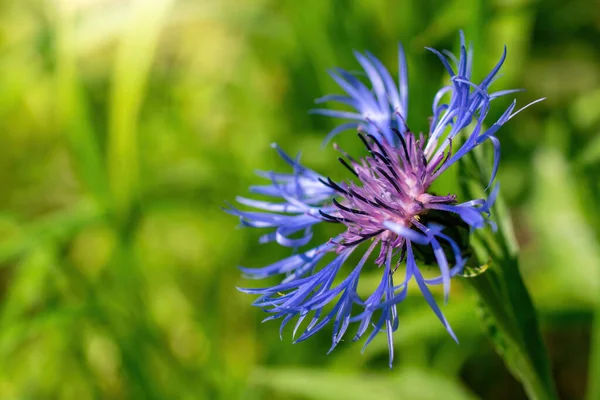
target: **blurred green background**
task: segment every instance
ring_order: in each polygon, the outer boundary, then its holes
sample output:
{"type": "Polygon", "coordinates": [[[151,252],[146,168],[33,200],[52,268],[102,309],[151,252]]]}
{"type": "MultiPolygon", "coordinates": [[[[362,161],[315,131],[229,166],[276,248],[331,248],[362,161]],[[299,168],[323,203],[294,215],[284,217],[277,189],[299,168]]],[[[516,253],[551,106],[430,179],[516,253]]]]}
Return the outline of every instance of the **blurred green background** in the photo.
{"type": "MultiPolygon", "coordinates": [[[[509,55],[496,89],[523,87],[528,91],[517,96],[521,105],[540,97],[549,97],[509,122],[500,133],[503,154],[499,177],[521,247],[522,273],[538,307],[561,399],[581,399],[585,394],[594,308],[600,307],[599,185],[600,161],[600,3],[595,0],[310,1],[228,0],[211,1],[159,0],[5,0],[0,3],[0,271],[0,399],[486,399],[525,398],[520,384],[511,376],[483,333],[473,293],[458,279],[444,311],[462,343],[456,346],[416,292],[401,307],[394,370],[387,369],[387,345],[381,336],[361,355],[361,344],[343,343],[327,357],[331,339],[326,329],[308,341],[293,346],[289,330],[280,342],[277,322],[260,323],[265,314],[249,305],[252,299],[234,289],[250,283],[242,279],[235,265],[263,266],[287,253],[276,246],[257,246],[258,232],[235,228],[238,222],[219,208],[260,181],[253,170],[285,168],[269,145],[274,140],[292,155],[302,149],[304,163],[326,175],[343,177],[332,148],[319,148],[333,121],[306,113],[317,96],[340,92],[325,71],[334,66],[358,70],[351,50],[369,49],[396,74],[398,41],[404,44],[408,58],[410,87],[409,125],[413,131],[426,130],[433,95],[445,79],[441,63],[423,46],[456,50],[460,28],[475,45],[475,77],[481,77],[497,62],[506,43],[509,55]]],[[[350,132],[338,139],[352,153],[361,148],[350,132]]],[[[498,117],[511,99],[498,100],[490,118],[498,117]]]]}

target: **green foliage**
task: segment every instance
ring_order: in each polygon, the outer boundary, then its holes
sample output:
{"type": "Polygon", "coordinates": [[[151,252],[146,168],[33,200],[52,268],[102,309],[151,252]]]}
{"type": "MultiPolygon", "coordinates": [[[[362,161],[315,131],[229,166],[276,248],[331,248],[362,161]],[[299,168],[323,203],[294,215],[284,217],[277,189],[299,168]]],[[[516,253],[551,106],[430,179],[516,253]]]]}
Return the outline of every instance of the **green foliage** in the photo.
{"type": "MultiPolygon", "coordinates": [[[[539,311],[561,398],[584,397],[587,340],[572,340],[579,331],[590,333],[593,310],[600,318],[598,285],[600,214],[595,210],[600,200],[597,92],[600,70],[593,5],[585,0],[570,2],[493,1],[473,0],[404,2],[286,1],[244,1],[10,0],[0,4],[0,117],[3,123],[0,154],[0,399],[229,399],[442,398],[519,398],[525,395],[491,351],[479,321],[474,293],[464,282],[477,281],[495,288],[499,279],[512,309],[515,325],[504,329],[526,361],[525,374],[535,371],[547,388],[548,367],[515,263],[516,242],[492,249],[496,259],[485,273],[453,283],[451,301],[442,308],[462,343],[453,343],[413,287],[400,310],[400,330],[395,334],[396,358],[394,370],[387,369],[387,342],[380,336],[360,355],[361,343],[343,343],[327,357],[330,339],[326,331],[306,342],[292,346],[289,331],[280,342],[276,323],[260,324],[264,315],[234,288],[250,284],[241,279],[235,265],[261,266],[286,253],[281,248],[257,246],[255,233],[235,229],[236,222],[219,208],[257,180],[251,171],[283,167],[268,145],[275,140],[291,154],[303,149],[303,161],[333,178],[341,174],[331,148],[320,150],[321,140],[333,122],[306,114],[316,97],[337,90],[324,71],[333,66],[357,69],[351,49],[370,49],[394,71],[397,42],[402,41],[408,53],[410,85],[410,123],[412,131],[427,130],[432,96],[442,82],[443,68],[422,46],[454,49],[461,27],[475,44],[475,75],[480,76],[496,62],[505,43],[509,50],[504,76],[494,88],[527,87],[520,104],[547,95],[548,100],[519,115],[500,132],[503,147],[500,177],[506,207],[495,210],[505,234],[511,215],[520,249],[520,271],[539,311]],[[575,343],[568,358],[561,342],[575,343]]],[[[350,134],[339,137],[340,144],[352,153],[361,145],[350,134]]],[[[379,279],[375,269],[359,289],[367,292],[379,279]]],[[[440,182],[439,191],[455,191],[457,179],[440,182]]],[[[600,345],[596,344],[591,371],[600,369],[600,345]]],[[[598,398],[598,380],[591,379],[589,398],[598,398]]],[[[508,103],[498,100],[495,116],[508,103]]]]}
{"type": "Polygon", "coordinates": [[[295,395],[302,395],[308,398],[334,400],[358,400],[373,397],[384,400],[402,398],[420,400],[437,399],[441,398],[453,400],[473,399],[477,398],[470,394],[448,377],[441,375],[434,370],[428,370],[411,367],[403,369],[392,376],[345,374],[333,373],[316,369],[255,370],[251,377],[251,382],[256,385],[274,389],[280,392],[295,395]]]}
{"type": "MultiPolygon", "coordinates": [[[[515,375],[524,385],[530,399],[557,399],[550,371],[549,362],[539,328],[537,313],[519,270],[518,249],[512,222],[503,200],[500,196],[493,207],[498,232],[478,231],[472,236],[472,245],[477,255],[478,264],[491,264],[485,272],[469,278],[469,283],[475,288],[480,300],[480,314],[486,331],[497,351],[515,375]]],[[[489,181],[490,165],[491,160],[482,147],[459,160],[459,179],[465,198],[474,198],[489,181]]]]}

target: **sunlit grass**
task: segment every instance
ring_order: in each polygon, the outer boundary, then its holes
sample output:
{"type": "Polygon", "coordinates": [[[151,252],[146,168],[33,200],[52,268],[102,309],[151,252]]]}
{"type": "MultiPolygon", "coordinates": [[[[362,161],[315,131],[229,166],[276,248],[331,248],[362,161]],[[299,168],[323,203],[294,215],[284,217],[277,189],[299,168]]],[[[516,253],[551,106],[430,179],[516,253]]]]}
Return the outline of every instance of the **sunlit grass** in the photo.
{"type": "MultiPolygon", "coordinates": [[[[597,46],[592,38],[578,33],[579,25],[597,33],[597,28],[584,16],[594,14],[585,0],[571,6],[574,13],[556,13],[552,2],[459,0],[440,4],[435,1],[378,3],[230,1],[14,1],[0,5],[0,118],[3,128],[0,150],[0,249],[2,302],[0,306],[0,398],[212,399],[355,398],[379,389],[383,398],[417,398],[497,398],[522,396],[520,389],[493,355],[480,327],[473,295],[462,286],[445,310],[462,343],[450,346],[444,331],[423,302],[411,301],[401,308],[400,329],[395,337],[398,353],[394,371],[388,371],[385,338],[377,338],[363,356],[359,346],[344,346],[326,357],[330,339],[328,331],[293,346],[288,331],[280,342],[276,323],[259,324],[264,315],[250,306],[250,299],[234,289],[243,284],[235,265],[264,266],[284,251],[255,245],[249,232],[234,229],[237,222],[219,209],[257,179],[252,170],[280,168],[281,164],[268,145],[275,140],[292,154],[303,149],[303,160],[312,167],[335,172],[338,167],[330,149],[319,150],[321,138],[333,126],[323,118],[308,115],[313,99],[335,89],[324,70],[336,66],[357,70],[351,49],[370,49],[395,70],[396,45],[401,40],[407,50],[411,77],[409,123],[417,130],[426,130],[431,97],[442,80],[442,69],[423,46],[454,48],[458,28],[475,40],[477,62],[483,71],[496,61],[505,43],[510,47],[505,74],[496,88],[527,87],[522,102],[548,95],[555,96],[510,123],[501,135],[503,149],[500,176],[523,254],[523,274],[549,328],[558,317],[585,315],[583,327],[589,329],[597,288],[599,213],[597,110],[593,105],[600,77],[597,46]],[[567,61],[559,61],[564,45],[573,48],[567,61]],[[476,365],[488,374],[482,379],[471,366],[476,365]]],[[[557,374],[585,370],[587,346],[583,341],[574,349],[583,361],[557,360],[557,374]]],[[[578,373],[576,389],[557,381],[571,399],[584,396],[584,373],[578,373]]],[[[560,347],[550,343],[551,356],[560,358],[560,347]]],[[[580,326],[561,323],[561,331],[571,332],[580,326]]],[[[353,146],[351,134],[339,140],[353,146]]]]}

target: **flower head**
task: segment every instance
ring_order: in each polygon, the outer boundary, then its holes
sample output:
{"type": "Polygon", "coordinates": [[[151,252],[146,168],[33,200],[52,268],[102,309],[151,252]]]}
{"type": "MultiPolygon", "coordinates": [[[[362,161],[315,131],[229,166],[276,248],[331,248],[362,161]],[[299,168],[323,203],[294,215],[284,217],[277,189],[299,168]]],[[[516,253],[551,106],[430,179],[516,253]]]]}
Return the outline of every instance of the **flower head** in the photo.
{"type": "Polygon", "coordinates": [[[343,131],[355,128],[366,149],[365,156],[357,160],[339,149],[343,156],[340,160],[354,179],[343,182],[335,182],[303,166],[274,145],[281,156],[291,167],[291,173],[259,172],[261,176],[270,180],[270,185],[252,187],[251,192],[271,197],[272,201],[237,198],[238,202],[263,211],[247,212],[231,206],[227,211],[241,218],[242,225],[273,229],[260,238],[260,243],[273,242],[295,249],[291,256],[263,268],[240,268],[247,277],[259,279],[282,274],[282,282],[271,287],[239,290],[259,296],[253,304],[271,314],[266,320],[282,318],[280,333],[292,319],[297,318],[294,330],[295,342],[303,341],[333,322],[333,350],[352,324],[357,324],[353,340],[359,340],[372,327],[365,346],[381,331],[387,332],[391,366],[393,358],[393,333],[398,327],[397,305],[406,298],[408,285],[414,281],[432,309],[450,335],[458,340],[430,291],[430,285],[443,285],[444,298],[448,300],[451,278],[462,271],[466,261],[463,251],[465,246],[454,232],[459,228],[480,229],[489,223],[490,211],[498,190],[497,184],[486,199],[474,199],[459,203],[455,194],[440,196],[430,190],[432,183],[460,158],[488,139],[494,147],[494,161],[490,182],[494,181],[499,159],[500,145],[495,135],[499,128],[516,114],[514,101],[486,130],[484,125],[492,100],[518,90],[508,90],[490,93],[489,89],[505,59],[506,51],[491,72],[478,85],[471,81],[472,54],[462,35],[459,58],[430,49],[441,61],[450,76],[450,84],[440,89],[433,99],[433,114],[428,135],[414,135],[407,126],[407,74],[403,49],[399,48],[400,77],[398,87],[379,60],[369,53],[356,55],[371,85],[371,90],[352,74],[340,69],[330,73],[346,94],[322,97],[318,102],[335,101],[351,106],[355,112],[320,109],[315,113],[351,120],[340,125],[327,135],[326,141],[343,131]],[[381,280],[375,291],[366,299],[358,296],[357,289],[362,271],[379,268],[381,280]],[[323,222],[341,224],[340,234],[325,243],[310,246],[313,228],[323,222]],[[430,260],[437,264],[440,272],[438,277],[425,279],[417,262],[419,254],[430,254],[430,260]],[[342,273],[342,268],[354,252],[363,252],[349,273],[342,273]],[[403,261],[406,265],[406,272],[399,278],[394,274],[403,261]],[[457,147],[454,138],[462,131],[467,138],[457,147]]]}

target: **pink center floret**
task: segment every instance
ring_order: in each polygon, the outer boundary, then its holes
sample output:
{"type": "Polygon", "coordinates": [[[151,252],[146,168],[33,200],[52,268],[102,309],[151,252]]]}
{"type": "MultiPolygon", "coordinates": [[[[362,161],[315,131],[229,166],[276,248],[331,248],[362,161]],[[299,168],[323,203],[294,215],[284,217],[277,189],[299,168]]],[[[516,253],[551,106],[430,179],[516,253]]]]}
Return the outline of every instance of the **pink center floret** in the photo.
{"type": "Polygon", "coordinates": [[[388,250],[396,250],[403,247],[405,239],[384,226],[384,222],[392,222],[408,228],[413,226],[422,227],[419,221],[419,216],[427,212],[430,204],[449,204],[455,202],[456,195],[436,196],[427,192],[445,158],[443,153],[429,163],[423,150],[423,135],[418,139],[409,131],[403,136],[398,135],[401,144],[396,148],[385,141],[379,141],[369,135],[370,141],[360,135],[371,155],[357,161],[351,159],[349,163],[345,163],[356,175],[362,185],[358,186],[353,182],[339,186],[339,192],[345,198],[341,202],[333,201],[337,208],[334,217],[347,226],[347,231],[342,234],[342,238],[339,242],[338,252],[372,238],[381,244],[381,252],[375,263],[382,265],[388,250]]]}

